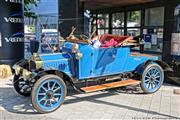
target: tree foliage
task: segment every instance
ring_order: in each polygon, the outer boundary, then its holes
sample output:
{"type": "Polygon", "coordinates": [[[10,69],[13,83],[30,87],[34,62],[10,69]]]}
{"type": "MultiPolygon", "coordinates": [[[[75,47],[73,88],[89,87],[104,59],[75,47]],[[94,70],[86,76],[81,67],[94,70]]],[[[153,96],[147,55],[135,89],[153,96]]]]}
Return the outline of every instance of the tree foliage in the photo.
{"type": "Polygon", "coordinates": [[[30,17],[35,18],[37,17],[35,13],[33,12],[31,12],[30,4],[32,6],[38,7],[37,6],[37,2],[41,0],[24,0],[24,14],[26,17],[30,17]]]}

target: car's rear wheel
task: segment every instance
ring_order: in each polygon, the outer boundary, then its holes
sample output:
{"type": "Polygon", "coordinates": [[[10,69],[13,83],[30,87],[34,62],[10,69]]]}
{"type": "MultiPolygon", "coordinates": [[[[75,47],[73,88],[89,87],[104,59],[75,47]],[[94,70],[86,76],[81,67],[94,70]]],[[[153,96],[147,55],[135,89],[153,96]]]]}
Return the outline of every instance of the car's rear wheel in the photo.
{"type": "Polygon", "coordinates": [[[31,98],[33,107],[39,112],[42,113],[47,113],[52,112],[59,108],[63,103],[66,96],[67,90],[66,86],[63,80],[59,77],[55,75],[46,75],[37,80],[37,81],[34,86],[32,90],[32,96],[31,98]]]}
{"type": "Polygon", "coordinates": [[[141,86],[142,90],[146,93],[153,93],[159,90],[161,87],[163,83],[164,79],[164,72],[162,68],[162,67],[155,63],[151,63],[153,64],[149,64],[145,69],[142,76],[141,82],[141,86]]]}
{"type": "Polygon", "coordinates": [[[20,76],[15,75],[13,80],[13,84],[14,88],[18,94],[23,95],[21,96],[29,97],[31,93],[31,88],[23,79],[23,78],[18,77],[20,76]]]}

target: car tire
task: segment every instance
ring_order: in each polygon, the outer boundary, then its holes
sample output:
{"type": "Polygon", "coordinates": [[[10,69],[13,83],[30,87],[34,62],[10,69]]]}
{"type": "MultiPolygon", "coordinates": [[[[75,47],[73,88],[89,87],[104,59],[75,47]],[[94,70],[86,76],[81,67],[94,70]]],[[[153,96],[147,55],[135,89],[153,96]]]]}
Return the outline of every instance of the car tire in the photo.
{"type": "Polygon", "coordinates": [[[31,97],[32,104],[35,109],[40,113],[49,113],[54,111],[58,109],[64,102],[65,96],[66,98],[67,90],[66,85],[62,79],[62,78],[59,77],[55,75],[46,75],[37,80],[37,81],[34,86],[32,90],[31,97]]]}
{"type": "Polygon", "coordinates": [[[31,94],[31,88],[29,87],[30,90],[26,91],[28,90],[24,91],[23,88],[23,86],[26,86],[24,85],[28,86],[25,81],[21,78],[19,80],[19,76],[15,75],[13,80],[13,84],[14,88],[18,94],[23,95],[21,96],[29,97],[31,94]]]}
{"type": "Polygon", "coordinates": [[[155,63],[153,63],[148,65],[147,65],[142,75],[141,79],[141,83],[140,85],[143,91],[143,92],[148,94],[153,93],[159,90],[161,87],[163,83],[164,79],[164,72],[161,66],[155,63]]]}

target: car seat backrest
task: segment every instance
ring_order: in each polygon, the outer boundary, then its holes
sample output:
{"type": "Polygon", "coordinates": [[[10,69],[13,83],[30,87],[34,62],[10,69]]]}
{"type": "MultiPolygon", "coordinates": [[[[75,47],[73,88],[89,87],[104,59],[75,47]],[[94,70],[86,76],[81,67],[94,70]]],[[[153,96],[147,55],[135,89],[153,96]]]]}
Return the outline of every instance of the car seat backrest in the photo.
{"type": "Polygon", "coordinates": [[[118,36],[107,34],[103,35],[100,35],[99,39],[100,37],[99,41],[102,43],[101,47],[115,47],[116,46],[128,38],[130,37],[128,36],[118,36]]]}

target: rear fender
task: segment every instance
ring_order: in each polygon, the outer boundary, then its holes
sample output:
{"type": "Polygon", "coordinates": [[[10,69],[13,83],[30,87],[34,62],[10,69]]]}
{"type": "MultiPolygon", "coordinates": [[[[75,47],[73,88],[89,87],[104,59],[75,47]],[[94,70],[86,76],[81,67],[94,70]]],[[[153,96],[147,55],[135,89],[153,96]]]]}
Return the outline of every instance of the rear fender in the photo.
{"type": "Polygon", "coordinates": [[[141,75],[142,75],[146,67],[150,64],[155,63],[161,66],[164,71],[173,71],[173,69],[166,63],[162,61],[158,60],[149,60],[141,64],[136,68],[135,72],[141,75]]]}

